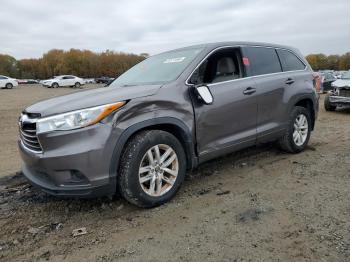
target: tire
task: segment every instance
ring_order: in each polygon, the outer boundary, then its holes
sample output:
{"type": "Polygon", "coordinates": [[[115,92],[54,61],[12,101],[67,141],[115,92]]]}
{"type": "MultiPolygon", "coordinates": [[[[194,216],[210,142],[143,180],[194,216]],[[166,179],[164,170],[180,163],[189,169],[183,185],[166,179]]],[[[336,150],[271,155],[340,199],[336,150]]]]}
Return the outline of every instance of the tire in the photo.
{"type": "Polygon", "coordinates": [[[335,111],[336,109],[336,105],[332,105],[329,98],[329,96],[331,95],[327,94],[324,101],[324,106],[326,111],[335,111]]]}
{"type": "Polygon", "coordinates": [[[278,140],[280,148],[284,151],[291,153],[298,153],[304,150],[307,145],[310,138],[311,130],[311,118],[310,111],[304,107],[296,106],[291,112],[289,121],[288,122],[288,126],[286,131],[283,137],[278,140]],[[307,130],[301,129],[297,132],[295,127],[297,118],[300,119],[300,116],[305,116],[307,123],[306,122],[307,130]],[[296,132],[300,135],[296,135],[296,139],[300,138],[300,141],[296,142],[294,138],[294,133],[296,132]]]}
{"type": "Polygon", "coordinates": [[[54,88],[58,88],[59,87],[58,82],[57,84],[56,82],[52,84],[51,87],[54,88]]]}
{"type": "MultiPolygon", "coordinates": [[[[129,202],[138,206],[148,208],[158,206],[170,200],[176,193],[180,187],[184,179],[186,172],[186,158],[184,150],[181,144],[175,136],[167,132],[158,130],[142,131],[133,136],[127,144],[123,153],[119,169],[117,181],[119,193],[129,202]],[[174,178],[166,172],[158,176],[154,169],[149,171],[144,171],[140,176],[141,168],[146,161],[147,167],[151,167],[147,153],[158,145],[160,155],[165,157],[163,165],[167,165],[168,161],[176,155],[178,159],[173,161],[168,167],[171,169],[175,167],[178,175],[174,178]],[[163,154],[170,148],[174,151],[167,157],[163,154]],[[140,178],[153,177],[148,180],[141,184],[140,178]],[[151,181],[154,181],[153,193],[158,195],[151,195],[151,181]],[[163,183],[160,187],[156,184],[159,180],[163,183]],[[165,177],[169,182],[171,179],[171,184],[166,182],[165,177]],[[146,191],[149,184],[149,192],[146,191]],[[158,188],[162,189],[158,192],[158,188]]],[[[155,160],[156,154],[151,153],[155,160]]]]}
{"type": "Polygon", "coordinates": [[[74,86],[76,88],[80,88],[81,84],[78,82],[76,82],[74,86]]]}
{"type": "Polygon", "coordinates": [[[12,89],[13,88],[13,84],[12,83],[8,83],[5,85],[6,89],[12,89]]]}

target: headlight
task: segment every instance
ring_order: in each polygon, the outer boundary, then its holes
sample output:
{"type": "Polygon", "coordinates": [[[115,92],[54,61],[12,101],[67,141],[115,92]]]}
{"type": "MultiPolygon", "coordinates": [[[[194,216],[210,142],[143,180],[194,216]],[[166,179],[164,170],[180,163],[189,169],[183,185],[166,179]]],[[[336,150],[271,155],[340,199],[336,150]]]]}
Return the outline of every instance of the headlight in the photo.
{"type": "Polygon", "coordinates": [[[44,118],[38,120],[36,126],[37,124],[37,133],[41,133],[53,131],[60,131],[76,129],[92,125],[100,121],[112,112],[118,109],[123,106],[126,102],[116,102],[118,103],[104,105],[75,111],[44,118]]]}

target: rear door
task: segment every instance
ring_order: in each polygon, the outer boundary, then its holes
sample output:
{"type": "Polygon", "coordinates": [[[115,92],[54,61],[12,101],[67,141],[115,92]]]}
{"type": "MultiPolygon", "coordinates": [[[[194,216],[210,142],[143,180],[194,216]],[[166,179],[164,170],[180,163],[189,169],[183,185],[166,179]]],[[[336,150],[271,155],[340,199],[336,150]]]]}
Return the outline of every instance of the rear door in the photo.
{"type": "Polygon", "coordinates": [[[79,82],[77,78],[74,76],[69,76],[69,85],[71,86],[75,85],[76,82],[79,82]]]}
{"type": "Polygon", "coordinates": [[[74,85],[74,77],[72,76],[63,76],[61,82],[60,86],[70,86],[74,85]]]}
{"type": "Polygon", "coordinates": [[[253,79],[246,78],[246,74],[242,62],[241,52],[239,48],[225,48],[215,52],[205,60],[202,64],[194,73],[191,78],[192,83],[199,85],[207,85],[212,94],[214,101],[211,105],[206,105],[202,103],[195,97],[193,98],[196,126],[197,149],[199,153],[200,161],[205,161],[216,156],[247,146],[255,144],[256,136],[257,103],[253,79]]]}
{"type": "Polygon", "coordinates": [[[285,123],[285,115],[286,101],[284,101],[284,96],[287,88],[293,84],[289,79],[287,75],[282,72],[282,68],[275,48],[265,47],[248,47],[250,46],[244,48],[244,54],[249,60],[249,75],[253,78],[256,85],[257,92],[256,92],[258,112],[257,113],[257,134],[258,142],[262,142],[270,140],[283,131],[285,123]]]}

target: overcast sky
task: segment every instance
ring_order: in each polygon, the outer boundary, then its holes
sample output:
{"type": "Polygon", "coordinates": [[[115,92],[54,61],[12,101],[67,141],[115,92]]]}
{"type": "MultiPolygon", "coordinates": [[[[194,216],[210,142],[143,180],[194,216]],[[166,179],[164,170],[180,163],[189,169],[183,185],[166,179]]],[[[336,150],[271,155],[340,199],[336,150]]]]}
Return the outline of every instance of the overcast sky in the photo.
{"type": "Polygon", "coordinates": [[[139,53],[146,52],[152,54],[171,49],[199,43],[236,40],[243,41],[260,41],[291,45],[299,48],[305,54],[322,52],[328,54],[340,54],[350,51],[350,0],[338,0],[334,1],[324,0],[264,0],[178,0],[174,1],[132,0],[26,0],[2,0],[0,12],[0,53],[7,53],[18,59],[24,58],[39,57],[45,52],[54,48],[65,49],[75,48],[88,49],[99,52],[108,49],[118,51],[139,53]]]}

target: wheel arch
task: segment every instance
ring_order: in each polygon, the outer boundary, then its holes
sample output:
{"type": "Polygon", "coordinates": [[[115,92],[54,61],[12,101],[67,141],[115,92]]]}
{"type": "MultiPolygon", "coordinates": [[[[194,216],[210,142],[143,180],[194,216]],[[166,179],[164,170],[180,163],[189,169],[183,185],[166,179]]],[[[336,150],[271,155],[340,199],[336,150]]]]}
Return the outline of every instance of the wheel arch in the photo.
{"type": "Polygon", "coordinates": [[[180,142],[182,144],[185,151],[187,163],[187,169],[191,169],[197,166],[198,160],[195,154],[193,139],[190,130],[185,123],[180,120],[176,118],[170,117],[161,117],[159,118],[151,119],[140,122],[133,125],[124,130],[117,142],[114,149],[111,160],[110,169],[110,177],[114,179],[118,176],[117,172],[120,162],[125,146],[135,134],[141,131],[146,130],[162,130],[170,133],[174,135],[180,142]]]}
{"type": "MultiPolygon", "coordinates": [[[[311,114],[312,123],[312,130],[314,130],[315,122],[316,118],[315,105],[313,99],[307,96],[299,98],[295,101],[293,107],[299,106],[308,109],[311,114]]],[[[292,107],[290,110],[291,111],[292,107]]]]}

